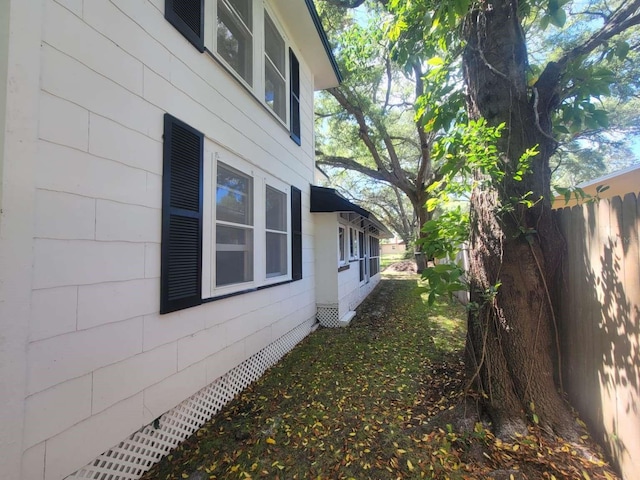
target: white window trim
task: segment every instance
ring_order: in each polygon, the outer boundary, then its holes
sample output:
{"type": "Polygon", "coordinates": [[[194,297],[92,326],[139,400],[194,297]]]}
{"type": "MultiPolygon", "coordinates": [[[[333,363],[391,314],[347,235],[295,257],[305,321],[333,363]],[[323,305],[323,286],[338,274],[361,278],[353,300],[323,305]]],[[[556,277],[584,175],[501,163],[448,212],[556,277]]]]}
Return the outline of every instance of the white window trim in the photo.
{"type": "Polygon", "coordinates": [[[263,0],[252,0],[253,38],[253,60],[252,64],[253,72],[253,85],[248,84],[217,52],[217,0],[205,0],[205,48],[214,58],[224,66],[227,71],[249,91],[252,95],[280,124],[289,129],[291,124],[290,113],[290,63],[288,51],[292,46],[276,14],[269,4],[263,0]],[[266,9],[277,30],[284,40],[285,56],[285,120],[281,119],[265,100],[265,77],[266,73],[264,35],[264,13],[266,9]]]}
{"type": "MultiPolygon", "coordinates": [[[[359,281],[361,286],[369,283],[370,279],[369,271],[368,242],[368,236],[366,231],[362,230],[357,233],[362,234],[363,238],[363,243],[361,251],[358,252],[359,256],[358,260],[358,264],[359,272],[362,265],[363,271],[363,278],[359,281]]],[[[360,239],[358,235],[358,243],[360,239]]]]}
{"type": "Polygon", "coordinates": [[[349,260],[354,261],[359,260],[359,256],[358,233],[360,230],[354,227],[349,227],[349,236],[348,240],[349,250],[349,260]],[[352,234],[355,241],[352,243],[352,234]],[[351,248],[353,244],[354,246],[353,252],[351,248]]]}
{"type": "Polygon", "coordinates": [[[290,186],[284,182],[274,177],[242,158],[205,137],[203,173],[203,211],[202,296],[203,300],[224,296],[292,280],[291,219],[291,209],[290,186]],[[216,248],[215,239],[216,219],[215,196],[217,181],[217,163],[223,163],[253,178],[253,281],[216,287],[215,268],[216,248]],[[266,277],[266,217],[265,206],[266,184],[286,194],[287,273],[282,276],[266,277]]]}
{"type": "Polygon", "coordinates": [[[348,244],[348,237],[349,227],[339,222],[337,232],[337,244],[338,248],[337,255],[338,265],[343,266],[347,265],[349,261],[348,244]],[[340,234],[340,230],[344,231],[342,238],[342,245],[341,244],[340,234]],[[344,254],[344,258],[340,258],[341,248],[344,254]]]}
{"type": "Polygon", "coordinates": [[[292,275],[291,224],[291,198],[290,196],[291,188],[284,183],[265,173],[261,190],[263,196],[261,206],[263,210],[264,220],[265,224],[263,230],[264,233],[262,242],[264,250],[264,261],[262,266],[262,270],[264,277],[261,282],[264,286],[285,281],[291,280],[292,275]],[[285,195],[286,217],[286,221],[285,225],[286,229],[287,260],[286,273],[283,275],[268,277],[266,273],[266,234],[269,230],[266,227],[266,212],[264,212],[266,191],[267,186],[277,190],[285,195]]]}

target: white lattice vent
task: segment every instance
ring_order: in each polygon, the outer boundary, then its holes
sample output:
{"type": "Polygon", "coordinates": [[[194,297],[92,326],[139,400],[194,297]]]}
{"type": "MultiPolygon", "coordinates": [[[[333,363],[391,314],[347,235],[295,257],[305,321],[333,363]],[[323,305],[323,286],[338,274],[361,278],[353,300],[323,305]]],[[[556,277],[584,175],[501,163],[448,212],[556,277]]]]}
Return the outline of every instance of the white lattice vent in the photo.
{"type": "Polygon", "coordinates": [[[334,305],[317,305],[317,313],[316,315],[319,322],[322,326],[330,328],[336,328],[340,326],[339,319],[339,310],[338,305],[332,304],[334,305]]]}
{"type": "Polygon", "coordinates": [[[309,334],[316,320],[311,319],[292,330],[174,408],[162,415],[155,425],[147,425],[116,446],[99,456],[94,461],[70,475],[65,479],[94,480],[136,480],[176,446],[187,438],[221,409],[240,392],[257,379],[309,334]]]}

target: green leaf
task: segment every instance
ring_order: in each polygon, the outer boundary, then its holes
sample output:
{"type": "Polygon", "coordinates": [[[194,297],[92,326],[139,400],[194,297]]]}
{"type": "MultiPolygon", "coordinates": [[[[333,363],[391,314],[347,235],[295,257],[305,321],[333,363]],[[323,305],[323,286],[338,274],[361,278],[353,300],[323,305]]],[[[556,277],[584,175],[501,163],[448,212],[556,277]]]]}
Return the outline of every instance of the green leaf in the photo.
{"type": "Polygon", "coordinates": [[[562,28],[566,22],[566,13],[563,9],[559,8],[559,9],[552,13],[551,14],[550,19],[550,23],[559,28],[562,28]]]}
{"type": "Polygon", "coordinates": [[[620,41],[616,43],[615,50],[615,55],[620,59],[625,59],[630,50],[630,45],[625,41],[620,41]]]}
{"type": "Polygon", "coordinates": [[[609,122],[607,114],[605,110],[596,110],[593,114],[593,118],[598,124],[600,126],[604,128],[608,128],[609,124],[609,122]]]}
{"type": "Polygon", "coordinates": [[[426,203],[426,207],[429,212],[434,211],[437,207],[439,203],[439,199],[437,198],[429,198],[426,203]]]}
{"type": "Polygon", "coordinates": [[[547,14],[544,14],[540,20],[540,27],[543,31],[546,30],[550,22],[551,17],[547,14]]]}
{"type": "Polygon", "coordinates": [[[464,16],[468,11],[470,3],[470,0],[455,0],[454,6],[455,8],[455,12],[460,16],[464,16]]]}

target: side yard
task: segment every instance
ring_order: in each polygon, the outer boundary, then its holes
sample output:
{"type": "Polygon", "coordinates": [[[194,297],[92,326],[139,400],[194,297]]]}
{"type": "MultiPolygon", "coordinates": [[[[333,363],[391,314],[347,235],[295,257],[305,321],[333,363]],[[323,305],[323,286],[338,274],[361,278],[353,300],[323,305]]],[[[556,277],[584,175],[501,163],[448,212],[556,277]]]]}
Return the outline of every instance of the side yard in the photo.
{"type": "Polygon", "coordinates": [[[370,297],[359,307],[356,319],[346,329],[321,329],[312,334],[260,379],[241,394],[179,448],[148,472],[144,479],[186,479],[195,480],[232,478],[307,479],[492,478],[616,478],[599,459],[589,460],[581,457],[575,448],[561,443],[549,444],[536,432],[510,445],[496,439],[479,423],[472,434],[459,433],[446,426],[440,429],[426,426],[429,418],[456,405],[463,394],[464,374],[462,351],[464,345],[465,313],[459,305],[443,303],[430,307],[416,294],[417,276],[400,265],[386,270],[384,279],[370,297]]]}

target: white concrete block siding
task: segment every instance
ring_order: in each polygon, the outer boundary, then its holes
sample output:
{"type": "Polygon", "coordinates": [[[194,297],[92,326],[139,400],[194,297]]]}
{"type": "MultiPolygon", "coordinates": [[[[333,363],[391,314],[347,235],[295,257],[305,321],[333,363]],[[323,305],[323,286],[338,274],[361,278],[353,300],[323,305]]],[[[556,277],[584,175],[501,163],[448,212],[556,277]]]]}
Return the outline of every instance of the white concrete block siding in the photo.
{"type": "Polygon", "coordinates": [[[77,327],[77,308],[78,286],[63,287],[38,290],[32,292],[30,331],[30,341],[36,341],[75,331],[77,327]]]}
{"type": "Polygon", "coordinates": [[[69,428],[92,414],[92,375],[88,374],[58,384],[50,388],[27,397],[25,407],[25,433],[24,442],[27,449],[69,428]],[[73,401],[69,401],[71,397],[73,401]]]}
{"type": "Polygon", "coordinates": [[[300,62],[302,147],[291,141],[288,130],[211,57],[196,50],[164,17],[164,0],[44,0],[37,2],[10,0],[12,41],[21,42],[12,55],[30,60],[13,66],[2,52],[8,40],[0,34],[0,63],[8,64],[9,79],[21,86],[7,98],[6,148],[0,156],[2,175],[12,175],[0,186],[0,200],[4,213],[0,233],[9,232],[16,237],[0,238],[0,247],[10,248],[15,257],[1,262],[0,284],[11,286],[0,289],[0,307],[15,324],[4,326],[19,347],[0,358],[13,364],[0,439],[0,472],[15,480],[60,480],[283,335],[315,317],[313,222],[309,210],[309,184],[313,181],[314,159],[313,124],[313,80],[311,71],[293,43],[300,62]],[[288,185],[294,185],[303,191],[303,280],[222,300],[159,316],[160,252],[162,188],[163,115],[168,112],[203,132],[208,139],[288,185]]]}
{"type": "Polygon", "coordinates": [[[203,360],[212,354],[221,350],[229,344],[227,334],[227,330],[225,325],[218,325],[200,331],[189,336],[180,339],[177,343],[177,368],[179,371],[203,360]]]}
{"type": "Polygon", "coordinates": [[[45,442],[42,442],[35,446],[25,450],[22,456],[22,480],[44,480],[44,468],[46,448],[45,442]]]}
{"type": "Polygon", "coordinates": [[[161,210],[142,206],[132,205],[105,200],[96,200],[96,213],[95,236],[96,240],[107,241],[146,242],[159,242],[161,237],[161,210]],[[126,222],[121,221],[126,218],[126,222]]]}
{"type": "Polygon", "coordinates": [[[176,373],[177,369],[177,344],[173,342],[99,369],[93,372],[92,413],[97,413],[112,405],[137,393],[143,388],[147,388],[176,373]]]}
{"type": "Polygon", "coordinates": [[[162,142],[130,129],[114,121],[96,114],[90,113],[89,143],[88,150],[91,154],[159,175],[162,175],[162,142]],[[115,137],[119,141],[114,141],[115,137]]]}
{"type": "Polygon", "coordinates": [[[88,463],[86,459],[95,457],[127,436],[133,428],[134,431],[144,424],[143,415],[143,395],[140,393],[114,405],[108,409],[94,415],[46,441],[45,472],[44,480],[58,480],[88,463]]]}
{"type": "Polygon", "coordinates": [[[77,326],[78,330],[88,329],[105,324],[111,323],[151,314],[157,311],[157,303],[155,299],[159,298],[159,283],[156,278],[150,279],[138,279],[122,282],[108,282],[82,286],[78,287],[77,326]]]}
{"type": "Polygon", "coordinates": [[[82,240],[60,240],[36,239],[34,247],[34,277],[33,282],[34,288],[47,288],[60,286],[92,284],[101,282],[124,281],[144,277],[144,243],[116,242],[101,242],[82,240]]]}
{"type": "Polygon", "coordinates": [[[95,240],[96,220],[96,200],[92,198],[48,190],[37,190],[35,193],[36,207],[34,227],[34,234],[36,238],[53,239],[84,240],[95,240]]]}
{"type": "Polygon", "coordinates": [[[42,92],[40,102],[40,107],[41,111],[39,123],[39,137],[44,140],[78,149],[84,151],[88,151],[89,135],[89,111],[64,99],[42,92]],[[64,121],[59,121],[62,117],[64,121]]]}
{"type": "Polygon", "coordinates": [[[206,370],[207,362],[204,360],[190,366],[144,390],[144,424],[150,423],[168,410],[199,390],[207,385],[207,377],[206,370]]]}
{"type": "Polygon", "coordinates": [[[141,317],[70,333],[31,343],[28,350],[28,393],[33,394],[70,379],[84,375],[100,368],[133,356],[142,352],[142,328],[143,320],[141,317]]]}

